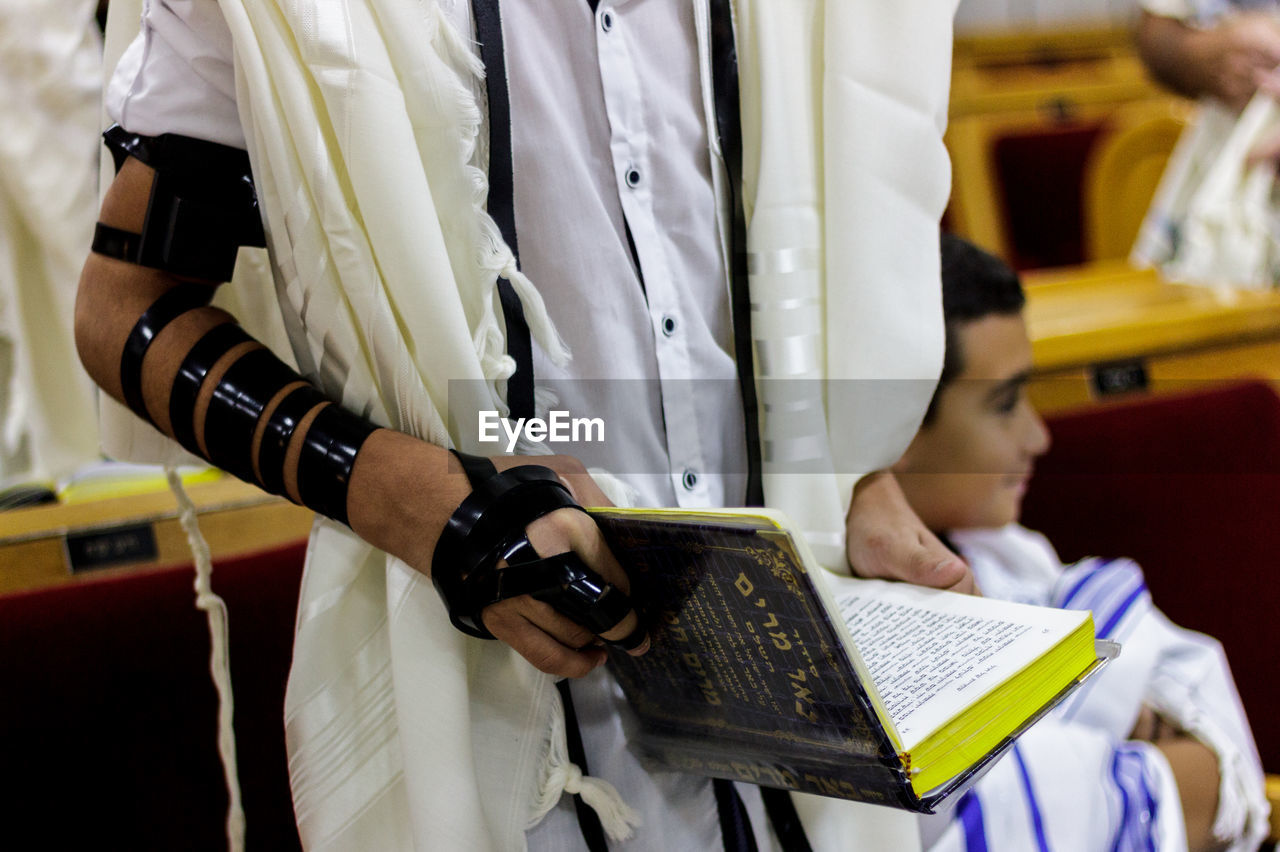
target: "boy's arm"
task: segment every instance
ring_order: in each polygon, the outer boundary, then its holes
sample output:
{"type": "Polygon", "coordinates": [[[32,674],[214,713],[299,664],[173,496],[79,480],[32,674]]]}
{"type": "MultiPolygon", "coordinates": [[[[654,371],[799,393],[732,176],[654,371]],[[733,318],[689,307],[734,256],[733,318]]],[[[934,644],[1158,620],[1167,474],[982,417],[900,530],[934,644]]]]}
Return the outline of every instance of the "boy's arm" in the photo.
{"type": "MultiPolygon", "coordinates": [[[[449,472],[448,451],[386,428],[372,430],[359,447],[347,484],[343,509],[353,530],[368,542],[398,557],[428,576],[435,545],[447,521],[471,489],[463,474],[449,472]]],[[[126,401],[121,354],[140,319],[163,296],[179,287],[215,289],[219,282],[183,280],[161,270],[91,252],[83,269],[76,305],[76,344],[86,369],[103,390],[118,400],[126,401]]],[[[564,676],[581,676],[604,661],[604,650],[592,645],[596,636],[546,605],[526,595],[497,602],[484,610],[484,623],[496,637],[508,643],[541,670],[564,676]]],[[[215,307],[199,307],[179,313],[154,335],[141,360],[140,396],[151,419],[160,430],[173,437],[169,397],[182,364],[205,333],[234,319],[215,307]]],[[[610,554],[593,522],[584,513],[562,508],[531,523],[526,531],[536,550],[544,556],[571,549],[609,582],[627,590],[627,578],[610,554]]],[[[134,234],[142,232],[154,174],[149,165],[129,156],[105,196],[100,219],[103,225],[134,234]]],[[[201,434],[215,403],[213,391],[230,366],[261,345],[246,338],[217,357],[200,384],[192,409],[193,439],[202,456],[209,457],[207,436],[201,434]]],[[[301,503],[298,476],[303,443],[324,403],[319,399],[297,423],[282,461],[283,494],[301,503]]],[[[257,463],[265,423],[288,393],[307,384],[297,375],[267,391],[249,450],[234,462],[260,479],[257,463]]],[[[579,463],[572,459],[540,457],[535,461],[561,473],[581,505],[607,503],[579,463]]],[[[619,626],[603,634],[612,640],[629,634],[637,620],[630,612],[619,626]]],[[[528,461],[508,457],[493,460],[501,470],[528,461]]]]}
{"type": "Polygon", "coordinates": [[[1224,849],[1228,844],[1215,840],[1212,830],[1218,807],[1218,795],[1220,780],[1217,757],[1208,747],[1193,737],[1181,733],[1161,738],[1153,743],[1167,759],[1176,779],[1186,827],[1189,851],[1224,849]]]}
{"type": "Polygon", "coordinates": [[[1150,742],[1160,750],[1168,762],[1176,780],[1183,812],[1189,850],[1215,850],[1225,848],[1226,844],[1215,839],[1212,831],[1217,812],[1221,778],[1217,756],[1209,747],[1164,718],[1150,707],[1144,705],[1129,739],[1150,742]]]}

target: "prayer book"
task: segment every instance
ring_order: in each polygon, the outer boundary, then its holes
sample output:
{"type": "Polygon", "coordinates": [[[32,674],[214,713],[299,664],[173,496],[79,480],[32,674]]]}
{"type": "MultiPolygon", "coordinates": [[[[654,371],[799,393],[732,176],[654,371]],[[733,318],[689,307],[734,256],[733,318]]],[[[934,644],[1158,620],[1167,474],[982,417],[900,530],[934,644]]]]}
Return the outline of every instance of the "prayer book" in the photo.
{"type": "Polygon", "coordinates": [[[611,548],[631,577],[633,598],[650,629],[653,647],[640,658],[613,651],[609,662],[641,724],[634,740],[644,758],[669,769],[931,813],[941,801],[967,788],[1033,724],[1119,651],[1115,643],[1096,639],[1090,612],[1038,607],[887,582],[838,576],[820,567],[795,528],[781,513],[763,509],[609,509],[591,510],[611,548]]]}

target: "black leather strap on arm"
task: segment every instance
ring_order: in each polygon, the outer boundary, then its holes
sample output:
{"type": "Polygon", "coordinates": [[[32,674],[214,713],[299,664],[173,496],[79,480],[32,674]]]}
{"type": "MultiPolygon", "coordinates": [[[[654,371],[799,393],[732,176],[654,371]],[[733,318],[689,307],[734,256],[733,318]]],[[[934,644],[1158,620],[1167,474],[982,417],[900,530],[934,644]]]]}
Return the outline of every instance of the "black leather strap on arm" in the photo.
{"type": "MultiPolygon", "coordinates": [[[[558,611],[597,635],[613,629],[632,609],[629,597],[586,565],[572,550],[542,558],[523,532],[530,522],[561,508],[581,509],[552,469],[528,464],[489,474],[493,466],[488,460],[455,452],[474,487],[448,521],[433,553],[432,577],[456,628],[478,638],[494,639],[481,620],[481,612],[490,605],[509,598],[527,594],[550,604],[558,611]],[[507,568],[497,567],[505,560],[507,568]]],[[[648,633],[639,626],[631,635],[610,644],[627,651],[641,644],[648,633]]]]}
{"type": "Polygon", "coordinates": [[[169,405],[170,425],[174,439],[190,452],[198,455],[201,451],[195,439],[194,411],[199,392],[208,373],[219,360],[234,347],[253,340],[237,323],[228,322],[212,328],[195,344],[184,359],[171,388],[169,405]]]}
{"type": "Polygon", "coordinates": [[[121,356],[120,375],[122,394],[128,407],[141,418],[155,425],[145,405],[142,388],[142,373],[144,357],[155,337],[171,322],[179,316],[191,310],[208,305],[214,293],[213,289],[207,285],[187,283],[178,285],[168,290],[153,302],[136,322],[127,339],[121,356]]]}
{"type": "Polygon", "coordinates": [[[119,170],[127,157],[133,157],[155,170],[141,234],[136,234],[98,223],[92,246],[96,253],[178,275],[216,282],[230,280],[239,246],[265,246],[265,237],[247,153],[241,149],[176,134],[164,134],[154,137],[132,134],[115,124],[102,135],[119,170]]]}

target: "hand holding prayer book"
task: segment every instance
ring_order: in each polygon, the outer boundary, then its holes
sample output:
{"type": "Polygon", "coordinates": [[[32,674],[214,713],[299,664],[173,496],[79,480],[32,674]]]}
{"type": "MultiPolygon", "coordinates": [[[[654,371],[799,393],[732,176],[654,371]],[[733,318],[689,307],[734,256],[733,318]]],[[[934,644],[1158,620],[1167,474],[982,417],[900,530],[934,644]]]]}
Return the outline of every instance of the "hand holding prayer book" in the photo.
{"type": "Polygon", "coordinates": [[[631,575],[633,596],[650,622],[654,646],[641,658],[614,652],[610,663],[640,721],[639,747],[648,760],[682,771],[928,812],[946,798],[966,788],[1028,728],[1119,651],[1114,643],[1096,640],[1091,613],[1023,605],[881,581],[840,577],[820,568],[785,516],[765,510],[591,510],[616,556],[631,575]]]}

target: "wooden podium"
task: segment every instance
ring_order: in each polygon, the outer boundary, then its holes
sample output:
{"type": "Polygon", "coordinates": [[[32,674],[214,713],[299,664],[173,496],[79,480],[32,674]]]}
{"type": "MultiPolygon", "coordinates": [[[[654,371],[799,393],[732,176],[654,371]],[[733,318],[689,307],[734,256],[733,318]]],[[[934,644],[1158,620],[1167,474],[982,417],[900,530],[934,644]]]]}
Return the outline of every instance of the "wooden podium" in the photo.
{"type": "Polygon", "coordinates": [[[1024,273],[1028,300],[1027,314],[1035,367],[1029,393],[1041,412],[1099,404],[1141,393],[1160,393],[1247,377],[1264,378],[1280,388],[1280,290],[1256,291],[1177,284],[1162,280],[1154,270],[1138,270],[1118,260],[1083,266],[1024,273]]]}
{"type": "MultiPolygon", "coordinates": [[[[188,564],[194,560],[179,522],[176,498],[167,488],[141,494],[67,505],[40,506],[0,512],[0,594],[67,583],[114,572],[188,564]]],[[[186,488],[197,508],[200,528],[209,545],[214,560],[248,554],[308,537],[314,513],[229,476],[186,488]]]]}

